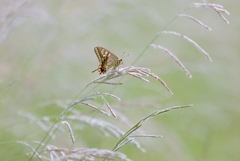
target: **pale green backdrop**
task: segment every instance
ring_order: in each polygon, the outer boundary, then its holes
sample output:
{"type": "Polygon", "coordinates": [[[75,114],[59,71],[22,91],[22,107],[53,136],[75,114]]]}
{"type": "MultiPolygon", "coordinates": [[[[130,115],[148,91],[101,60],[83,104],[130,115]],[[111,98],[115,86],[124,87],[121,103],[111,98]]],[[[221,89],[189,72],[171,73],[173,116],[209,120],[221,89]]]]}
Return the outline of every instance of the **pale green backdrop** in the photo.
{"type": "MultiPolygon", "coordinates": [[[[190,80],[166,53],[149,47],[134,65],[147,67],[160,76],[172,90],[174,95],[169,94],[161,84],[152,78],[148,84],[132,77],[124,77],[123,84],[112,91],[113,86],[103,85],[93,90],[103,92],[111,92],[121,98],[121,102],[110,100],[111,105],[123,113],[129,120],[129,125],[125,125],[114,119],[113,123],[126,132],[135,123],[155,110],[177,105],[193,104],[193,107],[170,112],[155,118],[146,123],[141,129],[143,133],[160,135],[164,138],[141,138],[137,139],[146,150],[145,154],[132,145],[129,144],[119,150],[133,160],[194,161],[236,161],[240,159],[240,130],[239,126],[240,118],[239,102],[240,86],[240,56],[239,9],[240,1],[210,1],[223,5],[231,14],[224,16],[231,22],[228,26],[217,13],[210,9],[202,8],[188,9],[195,1],[188,0],[184,1],[177,0],[163,1],[154,0],[150,1],[138,0],[129,1],[93,0],[71,1],[59,0],[46,1],[32,0],[25,4],[21,1],[12,1],[2,0],[0,4],[1,9],[0,80],[0,160],[29,160],[25,155],[32,150],[21,144],[16,144],[17,140],[31,143],[31,141],[41,141],[46,133],[37,125],[37,120],[46,117],[55,118],[61,113],[62,109],[45,105],[50,102],[72,99],[92,80],[97,77],[98,73],[91,73],[98,65],[98,61],[93,50],[95,46],[105,47],[123,59],[123,66],[130,66],[153,39],[157,33],[166,30],[174,31],[187,35],[207,51],[213,59],[212,64],[194,47],[181,38],[171,35],[161,35],[154,43],[164,46],[176,54],[193,76],[190,80]],[[190,19],[175,16],[183,12],[199,19],[214,30],[209,31],[190,19]]],[[[79,147],[106,149],[112,149],[117,139],[111,136],[107,137],[92,127],[86,127],[80,124],[73,124],[73,130],[82,126],[82,130],[74,131],[74,135],[78,138],[74,146],[79,147]]],[[[67,129],[56,132],[56,138],[51,140],[49,144],[67,148],[73,146],[67,129]]],[[[95,119],[96,115],[86,110],[86,114],[95,119]]],[[[47,124],[46,131],[50,128],[51,124],[47,124]]],[[[104,119],[110,119],[100,115],[104,119]]],[[[90,91],[91,87],[85,91],[90,91]]]]}

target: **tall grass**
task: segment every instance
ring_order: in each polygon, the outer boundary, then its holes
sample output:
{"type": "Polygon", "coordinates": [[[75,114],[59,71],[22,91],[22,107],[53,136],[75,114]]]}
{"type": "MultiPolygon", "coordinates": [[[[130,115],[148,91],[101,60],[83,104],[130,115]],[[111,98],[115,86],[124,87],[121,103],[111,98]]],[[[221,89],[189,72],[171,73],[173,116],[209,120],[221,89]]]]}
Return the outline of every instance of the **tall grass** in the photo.
{"type": "MultiPolygon", "coordinates": [[[[187,69],[183,62],[178,58],[177,53],[172,52],[172,50],[156,42],[164,34],[171,35],[182,38],[182,41],[186,41],[196,49],[212,63],[212,59],[209,53],[204,50],[204,46],[200,46],[194,39],[176,31],[168,31],[168,25],[176,20],[180,18],[186,18],[211,32],[212,28],[207,25],[197,18],[191,15],[184,13],[191,10],[195,10],[199,8],[208,8],[217,13],[224,22],[229,23],[225,15],[230,13],[224,7],[218,4],[214,4],[204,0],[193,4],[185,9],[183,13],[179,13],[160,31],[156,34],[148,44],[146,44],[139,56],[134,59],[131,66],[121,66],[115,70],[109,71],[105,74],[101,75],[88,83],[84,87],[75,98],[55,100],[45,103],[41,106],[50,108],[52,107],[57,108],[59,113],[53,117],[47,116],[43,118],[39,118],[32,112],[27,112],[19,113],[20,116],[24,117],[38,125],[40,129],[44,132],[44,137],[31,141],[23,140],[14,142],[30,149],[28,150],[28,160],[94,160],[98,159],[105,160],[123,160],[127,161],[131,160],[126,154],[118,151],[129,144],[131,144],[141,151],[148,153],[143,147],[142,143],[138,140],[139,136],[145,139],[152,138],[156,139],[162,136],[146,133],[143,134],[138,131],[143,130],[142,125],[147,122],[150,118],[159,117],[164,113],[177,109],[181,109],[193,106],[189,103],[188,105],[178,105],[155,110],[144,116],[135,123],[131,123],[129,116],[112,106],[112,101],[121,101],[121,97],[114,89],[109,93],[100,88],[102,86],[110,86],[116,89],[120,88],[127,91],[127,88],[123,82],[123,78],[127,79],[131,77],[144,83],[150,83],[151,79],[157,82],[171,94],[174,93],[163,79],[155,73],[149,68],[136,65],[143,55],[148,54],[147,49],[151,47],[159,50],[159,52],[163,52],[170,56],[177,64],[182,71],[190,78],[192,78],[191,69],[187,69]],[[104,136],[105,142],[108,142],[108,135],[115,137],[117,140],[113,147],[109,146],[107,148],[89,147],[75,145],[76,142],[80,140],[82,126],[89,127],[101,132],[104,136]],[[68,140],[71,146],[61,147],[57,144],[64,139],[68,140]],[[60,131],[67,133],[69,138],[61,138],[56,134],[60,131]],[[120,122],[129,125],[124,127],[119,126],[120,122]]],[[[54,19],[43,9],[39,10],[28,7],[35,2],[28,0],[21,3],[12,3],[9,8],[4,9],[1,14],[1,23],[0,44],[4,43],[11,32],[20,25],[25,17],[29,17],[42,20],[47,23],[54,24],[54,19]]],[[[95,137],[92,134],[88,137],[95,137]]],[[[7,3],[1,5],[5,7],[7,3]]]]}

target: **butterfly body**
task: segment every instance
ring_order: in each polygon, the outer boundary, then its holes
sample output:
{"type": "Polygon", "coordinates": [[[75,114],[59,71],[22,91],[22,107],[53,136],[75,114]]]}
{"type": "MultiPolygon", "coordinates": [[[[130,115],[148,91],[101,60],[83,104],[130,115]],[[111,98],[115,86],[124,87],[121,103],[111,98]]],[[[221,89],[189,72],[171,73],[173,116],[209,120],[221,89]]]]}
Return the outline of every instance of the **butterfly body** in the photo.
{"type": "Polygon", "coordinates": [[[119,66],[122,62],[122,59],[120,59],[115,55],[106,49],[102,47],[95,47],[94,50],[97,57],[99,61],[99,65],[97,69],[91,72],[93,72],[97,71],[101,74],[105,74],[109,68],[110,69],[112,66],[113,68],[114,69],[119,66]]]}

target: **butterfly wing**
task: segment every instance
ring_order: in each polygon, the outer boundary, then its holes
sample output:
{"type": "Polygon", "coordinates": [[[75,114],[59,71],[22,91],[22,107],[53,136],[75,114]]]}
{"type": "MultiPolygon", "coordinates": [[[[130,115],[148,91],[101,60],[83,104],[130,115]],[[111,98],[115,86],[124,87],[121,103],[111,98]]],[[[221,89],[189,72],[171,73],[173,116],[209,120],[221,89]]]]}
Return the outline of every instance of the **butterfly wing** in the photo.
{"type": "Polygon", "coordinates": [[[107,70],[114,66],[114,68],[115,68],[120,65],[120,63],[123,61],[120,59],[118,59],[118,57],[106,49],[101,47],[95,47],[94,50],[97,57],[99,61],[99,65],[97,69],[92,72],[94,72],[98,70],[100,74],[102,74],[106,73],[107,70]]]}
{"type": "Polygon", "coordinates": [[[112,67],[117,68],[115,67],[119,66],[119,60],[117,56],[112,53],[110,53],[107,60],[106,65],[108,68],[108,69],[112,67]]]}
{"type": "Polygon", "coordinates": [[[99,61],[99,63],[103,62],[104,58],[103,54],[102,53],[102,49],[104,48],[99,47],[95,47],[94,50],[97,57],[99,61]]]}
{"type": "Polygon", "coordinates": [[[104,72],[102,69],[102,66],[106,60],[107,57],[105,56],[107,55],[103,56],[103,52],[104,48],[100,47],[96,47],[95,46],[94,51],[99,61],[99,65],[98,68],[91,72],[94,72],[98,70],[100,74],[104,72]]]}

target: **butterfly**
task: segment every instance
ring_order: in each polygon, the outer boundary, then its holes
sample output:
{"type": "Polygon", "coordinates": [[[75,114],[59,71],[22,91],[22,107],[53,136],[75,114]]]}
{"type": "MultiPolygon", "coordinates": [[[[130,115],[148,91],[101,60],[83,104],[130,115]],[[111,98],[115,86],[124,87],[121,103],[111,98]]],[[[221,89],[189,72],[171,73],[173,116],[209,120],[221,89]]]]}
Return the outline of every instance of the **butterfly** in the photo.
{"type": "Polygon", "coordinates": [[[92,73],[96,71],[97,71],[101,74],[105,74],[109,68],[110,69],[112,66],[113,68],[114,69],[120,65],[121,63],[122,65],[122,59],[120,59],[115,55],[113,53],[102,47],[95,47],[94,50],[97,57],[99,61],[99,65],[98,68],[93,71],[92,72],[92,73]]]}

